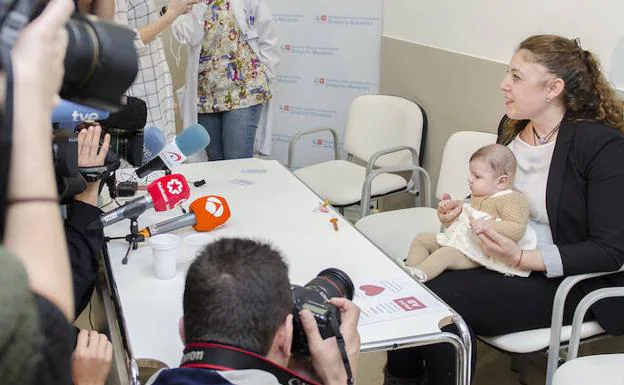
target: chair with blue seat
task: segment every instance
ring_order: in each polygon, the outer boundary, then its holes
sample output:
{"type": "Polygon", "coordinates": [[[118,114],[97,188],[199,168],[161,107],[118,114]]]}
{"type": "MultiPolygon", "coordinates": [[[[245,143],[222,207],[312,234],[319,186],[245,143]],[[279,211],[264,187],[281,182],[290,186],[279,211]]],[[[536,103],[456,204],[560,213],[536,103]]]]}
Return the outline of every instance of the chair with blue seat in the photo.
{"type": "Polygon", "coordinates": [[[427,121],[425,113],[419,105],[405,98],[385,95],[365,95],[355,98],[350,107],[345,132],[343,149],[347,154],[347,160],[340,160],[338,145],[338,136],[335,130],[323,127],[305,130],[296,134],[290,142],[288,161],[290,168],[294,167],[296,144],[300,138],[306,135],[328,131],[332,134],[334,142],[334,160],[312,165],[294,170],[295,175],[320,197],[339,209],[356,204],[361,204],[361,216],[369,214],[371,200],[404,192],[419,195],[419,175],[428,180],[428,176],[420,164],[425,141],[427,121]],[[410,175],[408,180],[395,173],[409,171],[410,175]],[[365,166],[355,163],[356,159],[364,162],[365,166]]]}

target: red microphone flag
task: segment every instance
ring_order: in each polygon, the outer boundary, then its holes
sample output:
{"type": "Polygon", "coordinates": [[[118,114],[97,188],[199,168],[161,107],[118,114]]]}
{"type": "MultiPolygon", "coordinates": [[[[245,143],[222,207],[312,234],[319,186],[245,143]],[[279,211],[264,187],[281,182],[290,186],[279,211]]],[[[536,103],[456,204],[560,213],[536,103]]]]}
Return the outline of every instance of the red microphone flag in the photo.
{"type": "Polygon", "coordinates": [[[190,189],[184,176],[180,174],[171,174],[159,178],[146,187],[148,194],[152,197],[154,208],[157,212],[169,210],[185,201],[190,195],[190,189]]]}

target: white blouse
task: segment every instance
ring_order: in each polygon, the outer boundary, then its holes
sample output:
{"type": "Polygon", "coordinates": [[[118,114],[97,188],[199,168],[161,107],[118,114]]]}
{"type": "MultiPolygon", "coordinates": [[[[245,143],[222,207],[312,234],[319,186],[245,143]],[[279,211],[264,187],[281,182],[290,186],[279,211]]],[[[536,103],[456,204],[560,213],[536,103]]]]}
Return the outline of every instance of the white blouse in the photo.
{"type": "Polygon", "coordinates": [[[549,220],[546,208],[546,188],[551,160],[555,145],[555,140],[544,145],[536,146],[530,145],[525,142],[518,136],[508,145],[515,156],[517,161],[517,169],[514,184],[515,189],[523,194],[528,198],[530,211],[530,217],[529,224],[533,227],[537,234],[538,242],[538,247],[554,244],[549,224],[549,220]]]}

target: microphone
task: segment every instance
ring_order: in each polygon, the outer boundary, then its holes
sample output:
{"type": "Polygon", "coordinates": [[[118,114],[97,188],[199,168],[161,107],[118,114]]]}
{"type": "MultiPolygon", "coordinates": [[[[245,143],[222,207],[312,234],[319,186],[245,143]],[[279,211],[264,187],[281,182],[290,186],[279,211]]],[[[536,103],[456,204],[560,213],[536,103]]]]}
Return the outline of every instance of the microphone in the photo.
{"type": "Polygon", "coordinates": [[[141,178],[154,171],[161,170],[170,170],[176,166],[184,162],[188,156],[192,155],[207,147],[210,142],[210,138],[204,127],[199,124],[194,124],[185,129],[163,148],[157,156],[136,170],[137,176],[141,178]]]}
{"type": "Polygon", "coordinates": [[[150,208],[154,207],[155,211],[166,211],[171,209],[185,201],[190,195],[190,189],[185,178],[180,174],[171,174],[157,179],[148,186],[146,196],[136,198],[117,208],[101,215],[96,221],[91,223],[88,228],[92,229],[102,227],[108,226],[127,218],[135,218],[146,210],[150,208]]]}
{"type": "Polygon", "coordinates": [[[96,121],[108,118],[110,112],[63,100],[62,99],[58,106],[53,110],[52,117],[52,123],[61,123],[76,124],[87,121],[96,121]]]}
{"type": "Polygon", "coordinates": [[[153,126],[145,128],[144,132],[143,149],[143,164],[151,160],[161,152],[165,145],[166,141],[165,135],[161,130],[153,126]]]}
{"type": "Polygon", "coordinates": [[[189,213],[159,223],[146,227],[138,232],[146,238],[160,234],[170,232],[180,228],[192,226],[195,231],[202,232],[210,231],[224,224],[230,218],[231,214],[229,206],[227,202],[223,197],[214,195],[197,198],[189,207],[189,213]]]}

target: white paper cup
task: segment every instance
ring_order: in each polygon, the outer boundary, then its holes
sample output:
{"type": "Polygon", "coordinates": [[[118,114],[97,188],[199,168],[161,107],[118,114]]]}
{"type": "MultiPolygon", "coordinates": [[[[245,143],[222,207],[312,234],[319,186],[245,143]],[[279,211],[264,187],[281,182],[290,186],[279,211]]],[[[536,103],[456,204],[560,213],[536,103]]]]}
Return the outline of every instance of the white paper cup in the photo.
{"type": "Polygon", "coordinates": [[[210,235],[203,233],[198,233],[196,234],[192,234],[185,237],[184,240],[187,261],[191,261],[195,259],[200,250],[207,244],[211,242],[214,238],[210,235]]]}
{"type": "Polygon", "coordinates": [[[148,239],[153,252],[154,272],[157,279],[170,279],[174,277],[176,273],[176,266],[179,249],[180,237],[174,234],[160,234],[148,239]]]}

